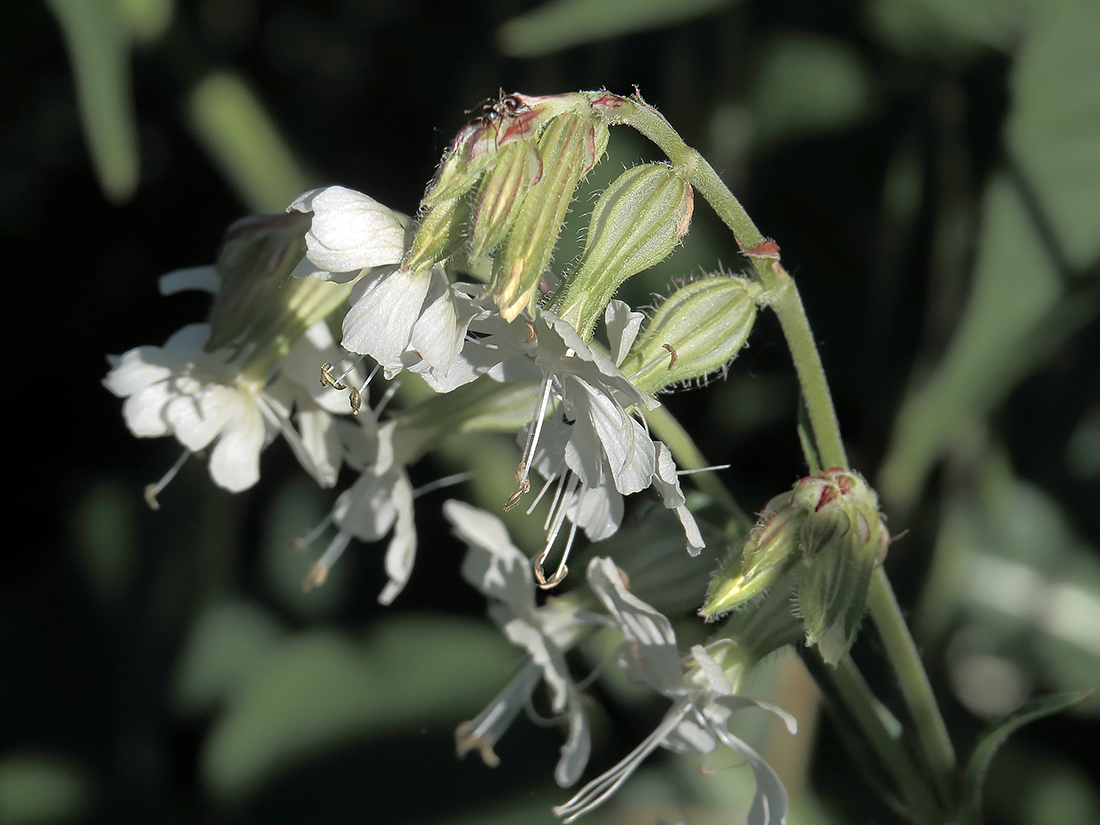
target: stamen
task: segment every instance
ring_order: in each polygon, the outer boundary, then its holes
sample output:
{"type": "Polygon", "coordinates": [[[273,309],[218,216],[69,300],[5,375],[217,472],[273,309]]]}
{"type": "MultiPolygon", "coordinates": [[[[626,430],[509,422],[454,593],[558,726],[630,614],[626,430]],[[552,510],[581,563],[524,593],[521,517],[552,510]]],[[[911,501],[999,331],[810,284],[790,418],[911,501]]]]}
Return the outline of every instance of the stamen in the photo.
{"type": "Polygon", "coordinates": [[[295,550],[304,551],[309,545],[323,534],[333,522],[333,517],[331,512],[322,519],[318,525],[309,532],[306,536],[297,538],[294,541],[295,550]]]}
{"type": "Polygon", "coordinates": [[[525,339],[523,343],[528,344],[534,341],[537,333],[535,325],[529,320],[523,318],[523,322],[529,331],[529,336],[525,339]]]}
{"type": "Polygon", "coordinates": [[[384,393],[375,409],[375,416],[380,416],[382,411],[399,389],[401,383],[399,380],[393,382],[384,393]]]}
{"type": "Polygon", "coordinates": [[[357,415],[361,410],[363,401],[367,396],[367,388],[377,374],[381,367],[377,364],[359,388],[351,388],[349,395],[349,399],[353,415],[357,415]]]}
{"type": "Polygon", "coordinates": [[[509,498],[505,506],[506,511],[512,509],[530,489],[530,483],[528,477],[544,421],[551,391],[551,374],[547,374],[543,381],[539,400],[532,423],[529,429],[520,465],[517,469],[517,479],[518,489],[509,498]]]}
{"type": "Polygon", "coordinates": [[[721,465],[711,465],[706,467],[693,469],[677,470],[676,475],[689,475],[698,473],[722,470],[730,468],[732,464],[725,464],[721,465]]]}
{"type": "Polygon", "coordinates": [[[312,565],[303,583],[303,591],[308,592],[315,587],[319,587],[324,584],[332,567],[343,553],[350,542],[351,534],[341,530],[332,541],[320,559],[312,565]]]}
{"type": "Polygon", "coordinates": [[[191,449],[185,449],[177,460],[159,481],[154,484],[147,485],[144,489],[144,497],[146,502],[150,509],[156,511],[161,509],[156,497],[172,480],[192,453],[191,449]]]}
{"type": "Polygon", "coordinates": [[[320,377],[321,386],[330,387],[337,390],[343,390],[347,388],[346,385],[340,383],[338,379],[334,378],[331,373],[333,366],[331,362],[326,362],[321,366],[320,377]]]}
{"type": "Polygon", "coordinates": [[[548,578],[544,575],[543,566],[551,550],[566,516],[566,512],[577,500],[576,492],[580,480],[571,476],[568,489],[563,494],[554,516],[554,521],[544,549],[536,559],[534,565],[534,573],[540,589],[549,589],[560,583],[568,573],[567,563],[576,534],[577,525],[575,520],[570,520],[570,529],[558,568],[553,575],[548,578]]]}
{"type": "Polygon", "coordinates": [[[413,500],[423,495],[440,489],[467,481],[475,475],[473,471],[468,471],[444,477],[428,483],[414,490],[412,494],[413,500]]]}

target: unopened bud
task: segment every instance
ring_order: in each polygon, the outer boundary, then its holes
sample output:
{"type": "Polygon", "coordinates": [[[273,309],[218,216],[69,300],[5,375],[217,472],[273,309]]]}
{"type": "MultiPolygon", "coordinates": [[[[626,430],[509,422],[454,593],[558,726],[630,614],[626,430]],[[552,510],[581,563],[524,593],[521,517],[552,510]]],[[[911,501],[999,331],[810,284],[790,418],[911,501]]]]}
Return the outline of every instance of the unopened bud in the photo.
{"type": "Polygon", "coordinates": [[[478,195],[473,224],[470,257],[477,258],[490,252],[503,241],[517,218],[529,188],[538,182],[542,173],[542,167],[537,148],[533,143],[512,142],[501,149],[494,168],[484,176],[478,195]]]}
{"type": "Polygon", "coordinates": [[[462,198],[456,198],[441,203],[429,209],[420,220],[416,234],[402,265],[403,269],[413,272],[425,271],[458,251],[464,243],[463,225],[469,211],[468,205],[462,198]]]}
{"type": "Polygon", "coordinates": [[[676,247],[688,230],[693,210],[693,191],[686,179],[673,168],[665,164],[645,163],[627,170],[608,186],[595,205],[588,230],[585,249],[580,265],[568,281],[559,304],[559,316],[569,321],[586,339],[621,284],[627,279],[665,259],[676,247]]]}
{"type": "Polygon", "coordinates": [[[552,256],[570,203],[579,182],[595,164],[606,145],[606,134],[598,134],[597,128],[606,133],[607,127],[580,113],[568,111],[551,120],[538,138],[538,153],[542,160],[542,175],[538,182],[530,187],[501,252],[494,261],[491,291],[503,317],[510,322],[530,305],[552,256]]]}
{"type": "Polygon", "coordinates": [[[704,377],[725,368],[744,345],[755,321],[754,285],[735,276],[717,275],[692,282],[678,289],[661,304],[620,365],[620,369],[645,393],[655,393],[671,385],[704,377]]]}
{"type": "Polygon", "coordinates": [[[803,498],[810,506],[804,526],[807,564],[798,588],[799,609],[804,619],[807,645],[817,645],[825,662],[835,665],[854,642],[865,607],[871,576],[876,565],[884,559],[889,542],[889,534],[879,510],[876,494],[857,473],[834,469],[819,476],[805,479],[799,483],[809,494],[803,498]]]}
{"type": "Polygon", "coordinates": [[[708,620],[713,620],[763,593],[784,573],[800,560],[800,541],[804,510],[795,500],[794,493],[789,491],[773,498],[767,505],[759,520],[750,533],[740,553],[734,552],[726,557],[711,580],[705,602],[699,613],[708,620]]]}
{"type": "Polygon", "coordinates": [[[221,284],[209,316],[211,335],[205,347],[209,352],[229,345],[248,353],[246,362],[240,365],[240,371],[262,381],[309,327],[326,317],[344,301],[351,289],[351,285],[306,278],[290,278],[290,273],[302,259],[306,248],[305,235],[310,226],[311,216],[296,211],[274,216],[259,216],[242,219],[229,228],[217,257],[216,268],[221,284]]]}

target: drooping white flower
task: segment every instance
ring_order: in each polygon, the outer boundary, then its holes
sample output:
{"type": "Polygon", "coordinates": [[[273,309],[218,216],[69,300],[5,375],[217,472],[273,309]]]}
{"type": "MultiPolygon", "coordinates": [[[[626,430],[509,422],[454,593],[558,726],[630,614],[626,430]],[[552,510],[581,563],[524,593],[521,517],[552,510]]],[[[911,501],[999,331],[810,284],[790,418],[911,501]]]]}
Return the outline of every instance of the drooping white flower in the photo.
{"type": "Polygon", "coordinates": [[[628,591],[615,564],[608,558],[594,558],[588,566],[588,582],[627,640],[618,653],[619,662],[635,680],[643,682],[674,701],[671,708],[653,732],[619,763],[585,786],[567,802],[553,809],[567,824],[599,806],[613,794],[654,749],[661,747],[681,753],[708,754],[722,743],[736,752],[752,767],[757,787],[748,818],[749,825],[782,825],[786,818],[789,797],[773,769],[748,745],[728,731],[727,722],[732,711],[754,706],[774,713],[781,717],[792,734],[798,728],[795,719],[774,705],[738,695],[726,672],[702,645],[694,645],[686,674],[677,650],[675,634],[667,618],[628,591]]]}
{"type": "Polygon", "coordinates": [[[528,559],[511,543],[505,526],[495,516],[455,500],[444,503],[444,513],[451,522],[455,533],[469,546],[462,570],[464,578],[490,599],[489,614],[512,642],[524,648],[528,654],[527,662],[509,684],[478,717],[459,726],[455,733],[459,757],[476,749],[489,766],[499,763],[492,747],[529,699],[539,681],[545,681],[550,691],[551,705],[555,712],[568,716],[569,734],[555,772],[555,780],[563,787],[573,784],[583,771],[590,753],[590,736],[577,689],[569,673],[564,654],[578,639],[582,629],[575,606],[561,600],[537,608],[535,602],[535,587],[528,559]]]}
{"type": "MultiPolygon", "coordinates": [[[[190,324],[171,336],[163,347],[145,346],[108,358],[112,368],[103,383],[111,392],[125,400],[123,411],[128,428],[138,437],[175,436],[188,451],[199,451],[213,444],[209,465],[212,478],[220,486],[235,493],[252,487],[259,478],[259,454],[279,433],[284,436],[302,465],[323,486],[333,486],[341,459],[340,445],[327,435],[332,411],[340,396],[317,386],[316,373],[306,379],[298,365],[331,356],[337,349],[322,321],[309,329],[286,357],[291,369],[269,383],[266,377],[242,372],[241,362],[249,353],[225,348],[208,353],[204,347],[211,333],[209,324],[190,324]],[[302,435],[294,428],[290,417],[296,408],[302,435]]],[[[161,291],[167,295],[185,289],[216,291],[218,282],[213,266],[172,272],[161,278],[161,291]]]]}
{"type": "Polygon", "coordinates": [[[455,289],[440,265],[427,270],[413,271],[403,269],[378,271],[367,276],[354,287],[350,300],[352,305],[344,319],[342,344],[349,351],[370,356],[381,365],[388,380],[407,367],[442,383],[459,356],[470,321],[481,311],[464,293],[455,289]]]}
{"type": "Polygon", "coordinates": [[[354,424],[342,423],[349,464],[361,470],[359,478],[338,497],[328,519],[337,526],[337,534],[311,569],[305,583],[306,589],[323,584],[330,570],[354,538],[364,542],[378,541],[393,530],[385,555],[384,565],[389,580],[378,599],[381,604],[389,605],[402,590],[410,577],[415,557],[417,541],[413,504],[414,493],[400,456],[394,454],[394,420],[379,427],[373,413],[368,409],[359,414],[354,424]]]}
{"type": "MultiPolygon", "coordinates": [[[[543,587],[553,586],[564,576],[576,526],[582,527],[593,542],[605,538],[617,531],[622,513],[621,497],[655,485],[667,508],[676,510],[684,526],[690,552],[695,555],[705,543],[685,503],[672,458],[665,445],[654,442],[636,412],[657,406],[655,399],[637,389],[608,356],[584,342],[570,324],[550,313],[540,313],[534,322],[532,339],[537,341],[533,357],[543,376],[539,405],[527,429],[523,457],[516,476],[520,487],[508,504],[513,506],[528,487],[532,467],[549,483],[558,482],[548,526],[548,540],[535,568],[543,587]],[[544,578],[540,565],[547,558],[565,518],[573,522],[556,573],[544,578]]],[[[622,302],[612,300],[605,315],[611,350],[620,361],[640,327],[640,314],[631,312],[622,302]]]]}
{"type": "Polygon", "coordinates": [[[356,277],[365,269],[397,265],[405,253],[406,225],[397,213],[366,195],[341,186],[331,186],[302,192],[286,210],[312,214],[311,225],[305,236],[307,251],[306,257],[293,274],[344,283],[356,277]]]}

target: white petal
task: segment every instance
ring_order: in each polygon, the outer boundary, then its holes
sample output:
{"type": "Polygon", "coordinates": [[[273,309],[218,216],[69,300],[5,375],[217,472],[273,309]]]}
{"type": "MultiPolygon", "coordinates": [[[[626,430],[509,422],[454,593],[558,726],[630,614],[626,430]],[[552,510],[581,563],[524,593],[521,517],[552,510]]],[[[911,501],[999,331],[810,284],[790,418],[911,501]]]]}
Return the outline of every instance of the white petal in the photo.
{"type": "Polygon", "coordinates": [[[194,394],[175,397],[166,407],[165,414],[178,440],[195,452],[204,448],[237,417],[245,413],[240,391],[221,385],[207,385],[194,394]]]}
{"type": "Polygon", "coordinates": [[[389,531],[397,517],[397,505],[394,500],[393,489],[399,477],[396,470],[377,476],[372,469],[366,469],[351,487],[339,496],[333,509],[334,520],[339,528],[364,541],[376,541],[389,531]]]}
{"type": "Polygon", "coordinates": [[[334,274],[399,263],[404,253],[405,229],[396,213],[364,194],[337,185],[302,193],[287,209],[313,213],[310,229],[306,234],[307,256],[311,262],[321,269],[334,274]]]}
{"type": "Polygon", "coordinates": [[[617,368],[626,356],[638,333],[645,316],[640,312],[632,311],[627,304],[617,299],[610,301],[605,311],[605,320],[612,360],[617,368]]]}
{"type": "Polygon", "coordinates": [[[610,558],[594,557],[588,565],[587,576],[590,587],[611,614],[617,625],[628,641],[632,643],[629,647],[635,666],[629,668],[633,677],[640,678],[665,695],[673,695],[679,692],[683,673],[676,645],[676,638],[670,622],[664,615],[629,592],[624,585],[617,567],[610,558]]]}
{"type": "Polygon", "coordinates": [[[384,564],[389,580],[378,598],[379,603],[386,605],[390,604],[402,590],[410,577],[415,558],[417,538],[413,508],[413,499],[411,486],[403,471],[394,485],[393,496],[396,503],[397,514],[394,534],[387,548],[384,564]]]}
{"type": "Polygon", "coordinates": [[[340,467],[342,454],[342,442],[332,417],[327,411],[317,408],[299,410],[297,417],[303,450],[309,459],[309,464],[302,465],[311,473],[321,486],[327,488],[335,485],[340,467]]]}
{"type": "Polygon", "coordinates": [[[165,353],[159,347],[145,346],[128,351],[121,356],[110,356],[109,360],[113,367],[104,380],[103,385],[118,397],[127,397],[143,389],[165,380],[173,373],[172,367],[165,361],[174,360],[171,356],[165,357],[165,353]]]}
{"type": "Polygon", "coordinates": [[[414,327],[420,316],[430,282],[429,272],[413,273],[399,270],[391,273],[375,275],[357,285],[351,296],[353,303],[343,321],[343,347],[350,351],[371,356],[382,365],[388,379],[403,368],[402,355],[408,347],[414,327]]]}
{"type": "Polygon", "coordinates": [[[189,290],[198,290],[216,294],[220,291],[221,281],[214,266],[202,266],[176,270],[161,276],[158,280],[158,287],[161,294],[166,296],[189,290]]]}
{"type": "Polygon", "coordinates": [[[169,382],[161,382],[136,393],[127,399],[123,407],[123,413],[127,426],[136,437],[155,437],[167,435],[171,432],[171,428],[165,416],[165,407],[175,395],[169,388],[169,382]]]}
{"type": "Polygon", "coordinates": [[[217,485],[232,492],[239,492],[252,486],[259,480],[259,457],[265,441],[265,427],[259,409],[253,404],[241,405],[240,410],[222,434],[212,452],[209,465],[211,476],[217,485]]]}
{"type": "Polygon", "coordinates": [[[575,687],[570,683],[567,711],[569,724],[569,734],[561,749],[561,757],[555,769],[555,780],[560,787],[568,787],[574,784],[579,778],[588,762],[591,750],[591,737],[579,696],[575,687]]]}
{"type": "Polygon", "coordinates": [[[449,500],[443,504],[443,513],[453,526],[455,535],[467,544],[468,550],[462,565],[463,578],[487,596],[506,603],[515,615],[531,616],[535,606],[533,577],[528,559],[512,544],[504,524],[495,516],[457,500],[449,500]]]}

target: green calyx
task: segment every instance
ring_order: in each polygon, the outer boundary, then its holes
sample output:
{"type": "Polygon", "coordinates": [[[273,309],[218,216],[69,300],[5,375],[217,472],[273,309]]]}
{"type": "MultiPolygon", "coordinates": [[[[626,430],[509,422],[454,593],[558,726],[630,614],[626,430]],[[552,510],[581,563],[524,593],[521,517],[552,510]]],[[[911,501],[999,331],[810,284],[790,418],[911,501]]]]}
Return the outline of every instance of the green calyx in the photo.
{"type": "Polygon", "coordinates": [[[569,322],[587,339],[605,307],[625,280],[665,259],[674,250],[688,230],[693,210],[693,191],[687,180],[671,166],[646,162],[627,170],[607,187],[594,207],[587,235],[585,250],[579,267],[569,278],[558,304],[558,314],[569,322]]]}
{"type": "Polygon", "coordinates": [[[620,365],[620,369],[644,392],[655,393],[672,385],[705,377],[725,368],[743,347],[755,322],[756,310],[754,299],[760,288],[751,282],[730,275],[714,275],[692,282],[678,289],[661,304],[620,365]]]}

